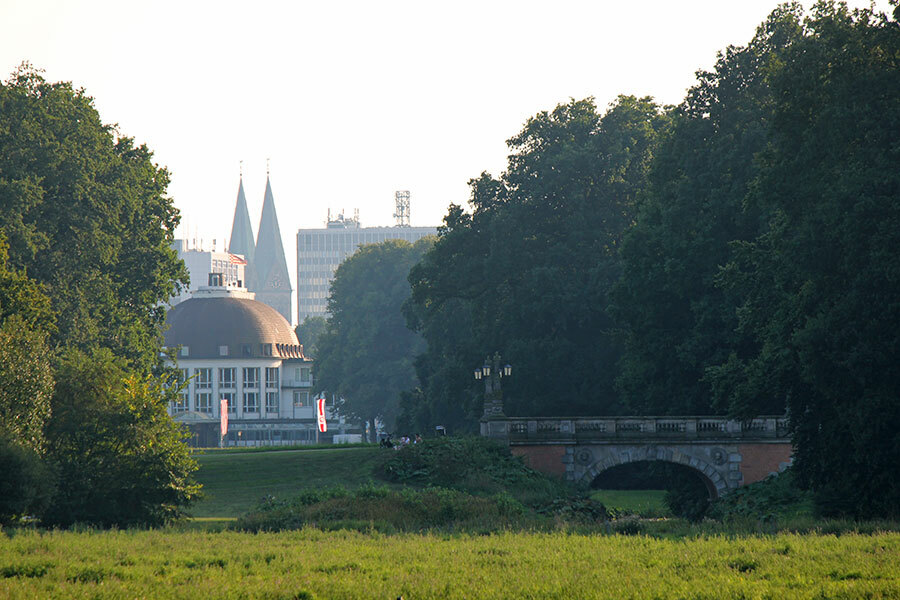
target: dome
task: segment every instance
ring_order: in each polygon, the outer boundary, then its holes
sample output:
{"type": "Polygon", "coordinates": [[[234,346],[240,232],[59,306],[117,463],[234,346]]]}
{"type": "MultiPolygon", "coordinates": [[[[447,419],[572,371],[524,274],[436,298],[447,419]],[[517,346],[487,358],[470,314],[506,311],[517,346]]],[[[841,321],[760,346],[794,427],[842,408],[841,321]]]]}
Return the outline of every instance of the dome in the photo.
{"type": "Polygon", "coordinates": [[[194,297],[178,304],[167,312],[167,328],[164,335],[164,345],[169,348],[181,346],[188,349],[185,358],[302,357],[302,352],[294,330],[281,314],[273,308],[261,302],[248,298],[226,297],[214,297],[200,298],[194,297]]]}

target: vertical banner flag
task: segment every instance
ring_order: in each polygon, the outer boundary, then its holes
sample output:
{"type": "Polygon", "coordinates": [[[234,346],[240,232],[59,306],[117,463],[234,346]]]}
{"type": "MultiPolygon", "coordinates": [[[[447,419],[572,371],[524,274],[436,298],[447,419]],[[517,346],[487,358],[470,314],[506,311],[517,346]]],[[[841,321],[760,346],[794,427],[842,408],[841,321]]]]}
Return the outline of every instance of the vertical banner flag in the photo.
{"type": "Polygon", "coordinates": [[[221,437],[223,437],[227,434],[228,426],[228,399],[221,399],[220,404],[220,425],[221,437]]]}
{"type": "Polygon", "coordinates": [[[317,409],[318,423],[319,431],[323,433],[327,431],[327,425],[325,415],[325,398],[318,398],[317,401],[317,409]]]}

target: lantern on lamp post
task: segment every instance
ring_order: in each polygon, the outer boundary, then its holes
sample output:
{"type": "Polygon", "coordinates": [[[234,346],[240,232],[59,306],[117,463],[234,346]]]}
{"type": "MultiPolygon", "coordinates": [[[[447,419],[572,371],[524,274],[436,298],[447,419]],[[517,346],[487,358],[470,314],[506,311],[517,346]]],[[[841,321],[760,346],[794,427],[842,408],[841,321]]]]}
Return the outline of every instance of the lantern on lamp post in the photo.
{"type": "Polygon", "coordinates": [[[498,351],[493,357],[487,357],[483,365],[474,370],[474,376],[476,380],[484,380],[485,386],[483,419],[494,418],[504,418],[501,384],[501,378],[511,376],[512,368],[510,364],[504,364],[498,351]]]}

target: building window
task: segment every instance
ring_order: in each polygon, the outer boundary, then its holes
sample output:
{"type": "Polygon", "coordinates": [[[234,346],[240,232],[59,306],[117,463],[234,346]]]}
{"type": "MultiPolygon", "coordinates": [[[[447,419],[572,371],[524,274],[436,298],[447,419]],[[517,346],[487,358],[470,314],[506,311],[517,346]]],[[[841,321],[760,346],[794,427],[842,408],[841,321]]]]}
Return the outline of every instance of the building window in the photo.
{"type": "Polygon", "coordinates": [[[255,368],[243,368],[243,384],[245,388],[259,388],[259,368],[253,367],[255,368]]]}
{"type": "Polygon", "coordinates": [[[272,344],[260,344],[260,352],[262,356],[272,356],[272,344]]]}
{"type": "Polygon", "coordinates": [[[258,392],[244,392],[243,396],[244,402],[244,406],[243,413],[259,413],[259,397],[258,392]]]}
{"type": "Polygon", "coordinates": [[[219,356],[228,356],[228,346],[226,345],[220,345],[219,348],[219,356]]]}
{"type": "Polygon", "coordinates": [[[182,346],[179,353],[181,357],[188,357],[189,355],[189,347],[187,346],[182,346]]]}
{"type": "Polygon", "coordinates": [[[242,354],[244,357],[248,357],[252,356],[252,348],[250,344],[242,344],[242,354]]]}
{"type": "Polygon", "coordinates": [[[300,381],[306,383],[310,382],[310,371],[311,371],[309,367],[302,367],[300,370],[300,381]]]}
{"type": "Polygon", "coordinates": [[[195,370],[195,385],[197,389],[210,389],[212,386],[212,368],[199,368],[195,370]]]}
{"type": "Polygon", "coordinates": [[[266,412],[270,414],[277,414],[279,411],[279,392],[266,392],[266,412]]]}
{"type": "Polygon", "coordinates": [[[212,413],[211,393],[207,392],[198,392],[196,395],[196,401],[197,411],[203,413],[212,413]]]}
{"type": "Polygon", "coordinates": [[[276,367],[268,367],[265,369],[266,377],[266,387],[271,388],[279,388],[279,369],[276,367]]]}
{"type": "Polygon", "coordinates": [[[234,366],[229,368],[219,368],[219,382],[221,387],[229,388],[233,388],[235,385],[235,370],[234,366]]]}
{"type": "Polygon", "coordinates": [[[221,399],[227,401],[227,412],[230,414],[234,414],[236,410],[235,401],[235,396],[234,392],[221,392],[221,399]]]}
{"type": "Polygon", "coordinates": [[[189,395],[188,386],[186,383],[188,376],[188,369],[179,369],[177,375],[176,384],[179,389],[176,398],[172,403],[172,411],[173,415],[189,411],[189,395]]]}
{"type": "Polygon", "coordinates": [[[303,407],[309,404],[309,391],[293,391],[293,402],[295,407],[303,407]]]}
{"type": "Polygon", "coordinates": [[[174,416],[181,413],[187,412],[188,408],[188,400],[186,396],[179,394],[176,400],[172,402],[172,412],[174,416]]]}

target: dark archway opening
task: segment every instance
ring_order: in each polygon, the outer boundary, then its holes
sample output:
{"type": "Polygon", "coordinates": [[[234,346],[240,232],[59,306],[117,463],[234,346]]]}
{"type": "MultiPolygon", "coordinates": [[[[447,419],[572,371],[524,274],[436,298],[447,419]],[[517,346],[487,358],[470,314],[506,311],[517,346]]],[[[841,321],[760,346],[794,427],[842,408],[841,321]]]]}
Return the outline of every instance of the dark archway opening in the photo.
{"type": "Polygon", "coordinates": [[[602,472],[591,482],[591,490],[664,490],[663,503],[673,515],[696,521],[702,519],[716,495],[715,488],[711,481],[698,471],[684,465],[662,461],[638,461],[613,467],[602,472]]]}

